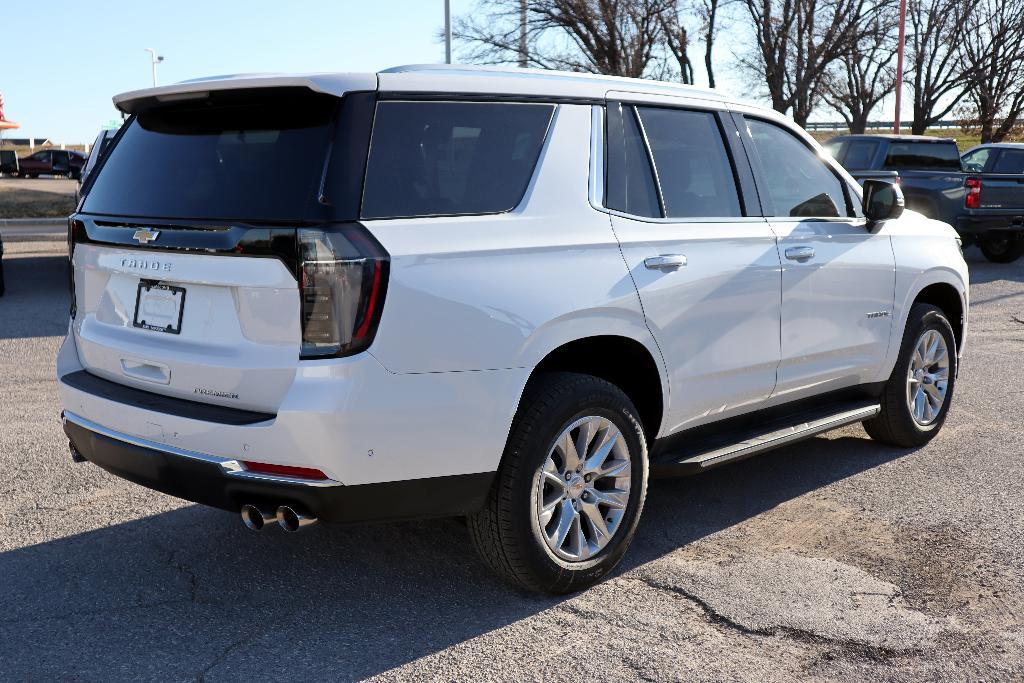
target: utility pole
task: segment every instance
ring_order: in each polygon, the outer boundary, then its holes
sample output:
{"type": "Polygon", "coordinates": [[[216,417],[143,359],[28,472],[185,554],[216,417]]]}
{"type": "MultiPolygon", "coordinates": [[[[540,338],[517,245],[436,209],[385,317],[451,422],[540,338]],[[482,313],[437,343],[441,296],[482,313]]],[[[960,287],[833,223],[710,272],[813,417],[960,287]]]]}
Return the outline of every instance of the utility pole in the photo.
{"type": "Polygon", "coordinates": [[[905,37],[905,32],[907,5],[907,0],[900,0],[900,7],[897,62],[895,92],[895,111],[893,132],[898,135],[901,131],[901,106],[904,65],[905,37]]]}
{"type": "Polygon", "coordinates": [[[452,40],[451,18],[450,5],[450,0],[445,0],[444,4],[445,22],[445,64],[452,64],[451,54],[452,40]]]}
{"type": "Polygon", "coordinates": [[[143,49],[151,54],[152,78],[153,87],[157,87],[157,65],[163,61],[165,57],[157,55],[155,50],[151,48],[145,48],[143,49]]]}
{"type": "Polygon", "coordinates": [[[519,18],[520,22],[519,33],[519,46],[518,44],[519,59],[518,66],[525,69],[528,65],[527,26],[527,0],[520,0],[519,7],[519,18]]]}

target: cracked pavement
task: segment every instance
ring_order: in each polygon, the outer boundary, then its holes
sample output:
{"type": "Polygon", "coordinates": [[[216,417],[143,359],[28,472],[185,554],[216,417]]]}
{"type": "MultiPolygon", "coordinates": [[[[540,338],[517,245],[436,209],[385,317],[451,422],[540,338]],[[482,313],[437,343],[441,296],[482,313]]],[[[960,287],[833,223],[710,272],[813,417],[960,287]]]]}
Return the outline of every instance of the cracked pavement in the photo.
{"type": "Polygon", "coordinates": [[[9,243],[5,261],[9,290],[0,307],[0,680],[175,681],[413,679],[788,681],[793,680],[1008,680],[1024,678],[1023,497],[1024,385],[1024,263],[994,266],[969,250],[973,284],[969,345],[948,424],[934,442],[914,452],[871,443],[858,425],[693,478],[653,481],[638,535],[622,567],[608,581],[578,595],[559,599],[520,594],[494,579],[475,558],[462,523],[448,520],[341,528],[316,527],[302,534],[246,531],[236,516],[163,496],[70,460],[60,426],[53,361],[66,322],[67,300],[61,241],[9,243]]]}

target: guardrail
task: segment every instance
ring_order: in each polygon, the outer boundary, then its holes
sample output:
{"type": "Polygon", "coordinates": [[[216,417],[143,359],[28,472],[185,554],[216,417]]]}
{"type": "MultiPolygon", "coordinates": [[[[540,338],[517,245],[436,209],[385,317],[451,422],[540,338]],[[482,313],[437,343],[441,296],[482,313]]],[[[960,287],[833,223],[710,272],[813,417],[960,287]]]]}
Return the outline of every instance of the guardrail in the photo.
{"type": "MultiPolygon", "coordinates": [[[[850,126],[844,121],[836,122],[808,122],[804,127],[810,131],[848,130],[850,126]]],[[[866,127],[867,130],[886,130],[891,131],[894,127],[895,121],[869,121],[866,127]]],[[[928,129],[957,129],[961,128],[961,122],[953,120],[943,120],[931,125],[928,129]]],[[[912,121],[901,122],[901,128],[906,130],[908,133],[911,128],[912,121]]]]}

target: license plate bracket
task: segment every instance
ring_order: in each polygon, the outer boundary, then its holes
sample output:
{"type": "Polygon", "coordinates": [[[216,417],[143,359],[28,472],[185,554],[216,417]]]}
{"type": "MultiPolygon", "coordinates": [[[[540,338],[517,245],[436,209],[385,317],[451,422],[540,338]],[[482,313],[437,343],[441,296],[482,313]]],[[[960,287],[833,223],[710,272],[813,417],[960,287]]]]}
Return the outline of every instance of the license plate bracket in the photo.
{"type": "Polygon", "coordinates": [[[186,293],[185,288],[166,284],[152,280],[139,280],[133,323],[133,327],[173,334],[180,334],[186,293]]]}

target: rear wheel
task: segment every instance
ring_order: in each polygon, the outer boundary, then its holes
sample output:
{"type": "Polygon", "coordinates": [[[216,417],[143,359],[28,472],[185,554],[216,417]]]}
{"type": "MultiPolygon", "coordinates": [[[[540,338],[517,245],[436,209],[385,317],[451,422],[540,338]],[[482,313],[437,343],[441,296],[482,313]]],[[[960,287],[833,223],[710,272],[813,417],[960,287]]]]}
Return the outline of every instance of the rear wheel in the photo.
{"type": "Polygon", "coordinates": [[[988,261],[999,263],[1009,263],[1017,260],[1024,252],[1024,234],[1002,231],[991,231],[979,236],[979,247],[988,261]]]}
{"type": "Polygon", "coordinates": [[[520,587],[540,592],[563,593],[579,590],[596,583],[618,564],[634,536],[645,498],[648,469],[645,439],[633,404],[621,390],[607,381],[589,375],[549,372],[535,379],[525,393],[510,434],[499,471],[485,508],[468,519],[469,533],[480,556],[498,574],[520,587]]]}
{"type": "Polygon", "coordinates": [[[937,434],[945,420],[952,397],[957,371],[956,343],[949,321],[941,310],[931,304],[915,304],[911,310],[896,366],[886,384],[881,399],[881,412],[874,418],[863,423],[866,430],[873,439],[899,447],[917,447],[925,444],[937,434]]]}

